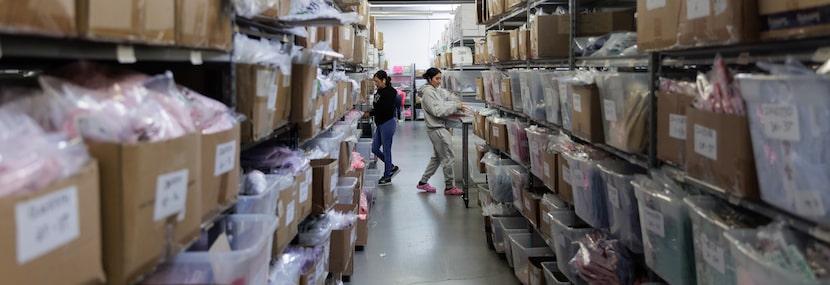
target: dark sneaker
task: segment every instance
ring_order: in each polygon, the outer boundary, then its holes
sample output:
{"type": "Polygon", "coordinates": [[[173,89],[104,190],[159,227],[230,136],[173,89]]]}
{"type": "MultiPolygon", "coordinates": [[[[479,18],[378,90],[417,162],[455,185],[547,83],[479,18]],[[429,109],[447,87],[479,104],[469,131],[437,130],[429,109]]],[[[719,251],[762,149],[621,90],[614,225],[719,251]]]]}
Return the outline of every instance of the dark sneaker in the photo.
{"type": "Polygon", "coordinates": [[[400,170],[398,166],[393,166],[392,170],[391,168],[391,173],[390,178],[393,177],[394,177],[400,173],[400,170]]]}
{"type": "Polygon", "coordinates": [[[391,177],[383,177],[378,181],[378,185],[390,185],[391,183],[391,177]]]}

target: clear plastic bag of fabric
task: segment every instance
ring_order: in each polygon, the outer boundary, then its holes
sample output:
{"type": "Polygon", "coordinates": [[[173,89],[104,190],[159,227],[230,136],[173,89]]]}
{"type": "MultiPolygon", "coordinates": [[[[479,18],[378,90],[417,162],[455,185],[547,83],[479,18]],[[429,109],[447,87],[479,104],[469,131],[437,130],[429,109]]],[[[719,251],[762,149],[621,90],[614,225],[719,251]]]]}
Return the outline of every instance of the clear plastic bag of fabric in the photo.
{"type": "Polygon", "coordinates": [[[597,166],[601,172],[602,178],[607,191],[608,200],[609,231],[615,237],[632,252],[638,254],[643,252],[641,224],[634,188],[631,183],[634,179],[636,174],[642,174],[640,170],[636,167],[627,163],[619,162],[612,163],[601,163],[597,166]]]}
{"type": "Polygon", "coordinates": [[[299,24],[313,24],[318,21],[322,21],[322,23],[328,23],[335,20],[340,25],[347,25],[356,23],[360,21],[360,17],[356,12],[341,13],[324,0],[293,0],[291,4],[289,15],[279,17],[281,21],[299,24]]]}
{"type": "Polygon", "coordinates": [[[597,165],[599,156],[595,156],[580,150],[581,151],[563,152],[562,157],[567,160],[571,171],[571,183],[573,190],[575,213],[586,222],[595,228],[607,228],[609,223],[608,220],[608,211],[607,204],[608,198],[606,186],[602,181],[601,175],[597,165]]]}
{"type": "Polygon", "coordinates": [[[510,155],[518,162],[523,165],[529,165],[529,148],[527,135],[525,128],[529,126],[526,122],[514,121],[510,121],[507,126],[510,155]]]}
{"type": "Polygon", "coordinates": [[[590,55],[593,57],[600,57],[619,56],[623,54],[625,50],[637,44],[637,32],[616,32],[609,35],[607,41],[605,41],[601,48],[592,54],[590,55]]]}
{"type": "Polygon", "coordinates": [[[300,276],[305,272],[302,272],[303,262],[301,262],[302,258],[300,255],[294,254],[282,254],[272,261],[272,262],[268,280],[269,281],[268,285],[299,285],[300,276]]]}
{"type": "Polygon", "coordinates": [[[603,73],[596,78],[602,101],[603,119],[606,144],[630,153],[641,153],[645,151],[647,143],[647,133],[649,82],[647,74],[631,73],[603,73]]]}
{"type": "Polygon", "coordinates": [[[522,197],[522,191],[529,188],[530,183],[529,178],[527,171],[523,168],[517,167],[507,168],[506,171],[507,175],[512,182],[511,184],[512,194],[514,198],[514,206],[518,209],[524,209],[523,200],[519,198],[522,197]]]}
{"type": "Polygon", "coordinates": [[[551,133],[548,129],[535,126],[531,126],[525,129],[528,140],[528,146],[531,170],[536,177],[545,177],[544,169],[542,159],[543,152],[545,152],[550,141],[549,136],[550,138],[551,133]]]}
{"type": "Polygon", "coordinates": [[[517,165],[510,159],[501,159],[496,154],[488,153],[482,160],[487,169],[489,187],[493,199],[499,202],[506,203],[513,202],[514,198],[512,190],[512,184],[513,182],[508,173],[508,170],[515,168],[523,169],[522,167],[517,165]]]}
{"type": "Polygon", "coordinates": [[[576,254],[569,262],[570,266],[574,268],[581,278],[591,284],[606,284],[610,285],[615,284],[621,285],[634,284],[638,276],[636,276],[636,264],[628,250],[624,247],[615,239],[603,232],[594,232],[586,235],[577,241],[579,248],[576,254]]]}
{"type": "Polygon", "coordinates": [[[260,14],[269,9],[278,5],[279,0],[232,0],[237,15],[247,18],[252,18],[260,14]]]}

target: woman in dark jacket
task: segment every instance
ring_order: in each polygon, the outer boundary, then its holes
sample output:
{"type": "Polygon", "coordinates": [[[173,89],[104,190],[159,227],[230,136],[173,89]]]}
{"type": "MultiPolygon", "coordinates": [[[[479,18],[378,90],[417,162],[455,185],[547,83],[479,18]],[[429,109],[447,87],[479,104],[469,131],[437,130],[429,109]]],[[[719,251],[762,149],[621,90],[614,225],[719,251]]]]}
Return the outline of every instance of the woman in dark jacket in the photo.
{"type": "Polygon", "coordinates": [[[373,79],[377,87],[377,92],[375,95],[373,105],[373,114],[377,129],[374,138],[372,148],[373,153],[384,163],[385,168],[383,176],[378,183],[380,185],[386,185],[391,184],[391,178],[400,172],[399,168],[392,163],[392,143],[397,124],[396,117],[396,103],[397,92],[391,85],[391,79],[385,71],[381,70],[376,73],[373,79]]]}

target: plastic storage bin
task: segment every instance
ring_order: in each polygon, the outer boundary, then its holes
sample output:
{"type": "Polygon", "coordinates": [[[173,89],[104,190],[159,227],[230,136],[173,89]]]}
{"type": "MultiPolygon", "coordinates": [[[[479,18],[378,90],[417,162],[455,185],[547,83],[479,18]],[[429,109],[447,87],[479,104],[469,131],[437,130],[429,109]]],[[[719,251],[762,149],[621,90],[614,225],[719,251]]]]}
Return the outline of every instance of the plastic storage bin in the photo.
{"type": "Polygon", "coordinates": [[[568,280],[566,276],[559,270],[558,265],[558,261],[556,262],[542,262],[542,268],[545,275],[546,285],[567,285],[572,284],[568,280]]]}
{"type": "Polygon", "coordinates": [[[523,165],[528,165],[530,160],[528,138],[525,130],[528,126],[529,123],[517,121],[509,121],[507,125],[508,138],[510,155],[517,162],[523,165]]]}
{"type": "Polygon", "coordinates": [[[508,241],[507,235],[511,233],[529,233],[529,225],[526,219],[522,217],[493,217],[492,220],[494,236],[494,247],[497,253],[504,253],[506,249],[508,241]]]}
{"type": "Polygon", "coordinates": [[[354,200],[354,191],[359,178],[354,177],[339,177],[336,189],[337,201],[338,204],[353,204],[354,200]]]}
{"type": "Polygon", "coordinates": [[[521,94],[521,74],[527,71],[521,70],[509,70],[508,75],[510,79],[511,89],[511,94],[513,110],[520,112],[523,112],[523,102],[521,94]]]}
{"type": "Polygon", "coordinates": [[[512,190],[512,179],[510,178],[508,170],[513,169],[520,171],[526,171],[523,167],[516,165],[511,159],[493,159],[491,160],[484,160],[487,172],[489,187],[492,197],[497,201],[503,203],[513,202],[514,198],[512,190]]]}
{"type": "Polygon", "coordinates": [[[558,80],[556,80],[554,73],[547,71],[540,71],[538,74],[540,81],[545,103],[545,120],[550,123],[557,125],[561,125],[559,94],[558,80]]]}
{"type": "Polygon", "coordinates": [[[484,91],[485,99],[488,103],[498,105],[502,105],[501,98],[501,84],[502,76],[501,72],[497,71],[482,71],[483,82],[485,90],[484,91]]]}
{"type": "MultiPolygon", "coordinates": [[[[758,230],[750,229],[738,229],[736,230],[730,230],[725,233],[725,237],[729,240],[730,249],[736,265],[737,284],[774,285],[786,284],[787,285],[807,285],[830,284],[830,279],[809,280],[804,276],[794,271],[785,269],[763,257],[760,253],[755,250],[758,241],[757,238],[758,230]]],[[[799,234],[805,240],[812,240],[799,234]]]]}
{"type": "MultiPolygon", "coordinates": [[[[563,152],[562,157],[566,159],[570,168],[571,174],[571,184],[573,192],[575,213],[583,220],[596,229],[607,228],[609,224],[608,217],[608,198],[606,186],[603,182],[599,169],[597,166],[598,162],[591,160],[584,154],[571,152],[563,152]]],[[[602,163],[611,163],[603,161],[602,163]]]]}
{"type": "Polygon", "coordinates": [[[645,73],[614,73],[610,74],[604,74],[596,78],[602,101],[603,119],[603,124],[606,144],[624,151],[634,153],[641,153],[645,151],[647,140],[647,132],[649,83],[649,76],[645,73]]]}
{"type": "Polygon", "coordinates": [[[265,175],[269,185],[263,192],[258,195],[239,195],[236,207],[236,213],[241,214],[254,214],[277,215],[277,201],[281,190],[285,189],[293,184],[293,177],[289,176],[275,175],[265,175]]]}
{"type": "Polygon", "coordinates": [[[544,92],[538,71],[526,71],[521,73],[520,72],[521,88],[522,92],[523,112],[531,118],[535,120],[546,120],[546,109],[544,92]]]}
{"type": "Polygon", "coordinates": [[[560,212],[547,213],[551,222],[551,234],[554,244],[554,249],[558,262],[558,266],[560,271],[565,274],[570,281],[577,284],[584,284],[585,282],[578,276],[576,272],[568,263],[576,254],[579,248],[575,241],[595,231],[576,217],[573,212],[564,211],[560,212]]]}
{"type": "MultiPolygon", "coordinates": [[[[544,168],[542,160],[542,154],[547,149],[547,145],[551,142],[549,138],[551,134],[550,131],[544,128],[540,128],[535,126],[532,126],[525,129],[528,141],[529,161],[530,159],[531,170],[533,174],[540,178],[544,177],[545,168],[544,168]]],[[[552,167],[555,165],[549,165],[548,170],[552,167]]]]}
{"type": "Polygon", "coordinates": [[[573,112],[572,106],[573,104],[573,97],[571,84],[572,78],[566,77],[560,77],[558,81],[559,89],[559,104],[560,108],[561,124],[563,128],[569,131],[573,130],[572,124],[573,112]]]}
{"type": "Polygon", "coordinates": [[[737,76],[738,81],[747,106],[747,111],[756,166],[762,200],[777,207],[825,226],[830,226],[830,192],[826,189],[830,183],[830,151],[827,147],[830,143],[830,99],[830,80],[809,76],[798,77],[770,76],[737,76]],[[784,130],[783,124],[793,123],[792,128],[784,130]],[[805,199],[816,203],[805,203],[805,199]],[[773,129],[777,125],[782,127],[773,129]]]}
{"type": "Polygon", "coordinates": [[[363,138],[359,139],[357,144],[355,148],[358,153],[366,160],[368,161],[373,160],[374,156],[371,151],[373,139],[369,138],[363,138]]]}
{"type": "Polygon", "coordinates": [[[666,191],[663,185],[639,175],[633,183],[638,203],[642,228],[644,252],[647,265],[664,280],[671,284],[696,284],[695,273],[691,224],[686,205],[683,201],[683,197],[678,193],[683,190],[674,189],[666,191]]]}
{"type": "Polygon", "coordinates": [[[369,201],[374,201],[375,196],[376,198],[378,184],[379,180],[382,176],[382,170],[375,168],[373,169],[367,168],[364,177],[364,181],[362,187],[363,187],[362,192],[366,194],[369,201]]]}
{"type": "Polygon", "coordinates": [[[540,234],[533,232],[535,233],[519,234],[510,234],[512,257],[507,258],[513,258],[514,272],[518,279],[524,284],[529,284],[529,262],[528,257],[534,257],[555,256],[555,254],[550,248],[540,234]]]}
{"type": "MultiPolygon", "coordinates": [[[[278,218],[272,215],[230,215],[220,222],[216,223],[213,230],[222,231],[227,235],[231,251],[221,252],[208,252],[210,246],[198,244],[193,246],[187,251],[176,255],[160,266],[158,271],[148,278],[145,284],[247,284],[252,285],[267,284],[273,235],[278,225],[278,218]]],[[[207,240],[208,234],[203,232],[203,240],[207,240]]]]}
{"type": "Polygon", "coordinates": [[[631,251],[638,254],[643,253],[642,234],[637,200],[634,192],[634,188],[631,183],[634,179],[635,167],[624,163],[618,164],[605,163],[598,166],[602,176],[603,182],[606,187],[607,192],[609,231],[614,236],[631,251]]]}

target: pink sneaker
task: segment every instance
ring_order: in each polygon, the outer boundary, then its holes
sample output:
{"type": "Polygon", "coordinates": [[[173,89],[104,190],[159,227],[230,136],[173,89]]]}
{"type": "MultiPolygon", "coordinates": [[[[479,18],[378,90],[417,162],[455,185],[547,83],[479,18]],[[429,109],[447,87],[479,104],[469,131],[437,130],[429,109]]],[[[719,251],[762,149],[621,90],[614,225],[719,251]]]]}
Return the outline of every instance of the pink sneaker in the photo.
{"type": "Polygon", "coordinates": [[[426,184],[418,185],[416,187],[417,189],[422,190],[423,190],[428,193],[434,193],[438,190],[427,183],[426,184]]]}
{"type": "Polygon", "coordinates": [[[464,191],[456,187],[452,187],[452,188],[445,190],[444,193],[446,195],[462,195],[464,191]]]}

